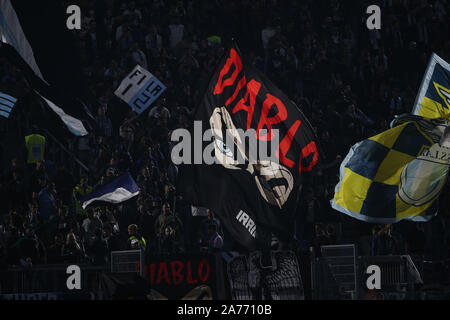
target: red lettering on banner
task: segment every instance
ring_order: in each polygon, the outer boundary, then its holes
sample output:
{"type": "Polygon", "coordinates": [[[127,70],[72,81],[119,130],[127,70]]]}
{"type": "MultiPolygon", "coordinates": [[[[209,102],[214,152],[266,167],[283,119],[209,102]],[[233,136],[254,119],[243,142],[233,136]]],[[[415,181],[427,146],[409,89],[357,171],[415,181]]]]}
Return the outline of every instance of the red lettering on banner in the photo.
{"type": "Polygon", "coordinates": [[[253,79],[247,84],[247,90],[244,97],[238,101],[233,110],[233,114],[237,112],[238,111],[243,110],[247,112],[247,131],[250,127],[253,116],[256,98],[261,87],[261,83],[258,82],[253,79]],[[245,104],[246,101],[249,104],[245,104]]]}
{"type": "MultiPolygon", "coordinates": [[[[140,272],[140,262],[136,262],[134,263],[135,267],[135,271],[137,272],[140,272]]],[[[143,270],[144,268],[143,272],[144,270],[144,278],[147,275],[148,269],[147,265],[144,265],[143,270]]]]}
{"type": "Polygon", "coordinates": [[[257,139],[265,141],[270,141],[272,138],[272,125],[280,123],[287,119],[287,112],[286,108],[280,99],[270,94],[266,94],[266,98],[263,104],[260,121],[256,130],[257,132],[257,139]],[[274,104],[278,109],[277,114],[272,117],[268,117],[269,112],[274,104]],[[265,135],[261,136],[259,134],[259,130],[263,129],[264,126],[266,126],[268,131],[265,135]]]}
{"type": "Polygon", "coordinates": [[[312,169],[316,164],[318,160],[318,154],[316,145],[314,141],[312,141],[302,149],[301,152],[299,164],[299,173],[311,171],[312,169]],[[302,163],[302,159],[306,158],[308,156],[313,153],[314,153],[313,159],[312,159],[310,163],[307,167],[303,167],[302,163]]]}
{"type": "Polygon", "coordinates": [[[180,284],[183,280],[183,275],[181,274],[181,270],[182,272],[184,266],[183,262],[179,261],[174,261],[170,262],[172,273],[173,284],[176,285],[180,284]]]}
{"type": "Polygon", "coordinates": [[[287,152],[288,152],[291,145],[293,139],[301,123],[301,121],[300,120],[296,120],[280,143],[276,156],[278,157],[283,164],[290,168],[294,167],[294,161],[286,157],[287,152]]]}
{"type": "Polygon", "coordinates": [[[199,264],[198,268],[198,272],[200,279],[202,282],[206,282],[208,280],[210,272],[210,266],[208,260],[209,259],[203,259],[199,264]],[[204,269],[206,270],[203,270],[204,269]]]}
{"type": "Polygon", "coordinates": [[[239,56],[236,51],[232,48],[230,51],[230,55],[221,71],[220,72],[218,80],[215,86],[213,94],[215,95],[223,93],[224,88],[232,85],[235,81],[238,75],[242,69],[242,62],[239,56]],[[223,81],[224,76],[229,72],[232,64],[235,66],[235,69],[230,77],[223,81]]]}
{"type": "Polygon", "coordinates": [[[159,284],[163,279],[169,284],[171,283],[169,277],[169,275],[166,262],[162,262],[159,266],[158,275],[156,283],[159,284]]]}
{"type": "Polygon", "coordinates": [[[156,266],[153,262],[150,266],[150,281],[152,285],[154,283],[155,273],[156,266]]]}
{"type": "Polygon", "coordinates": [[[238,83],[238,85],[236,87],[235,91],[231,97],[225,102],[225,106],[227,106],[233,102],[241,89],[245,86],[246,82],[245,74],[238,83]]]}
{"type": "Polygon", "coordinates": [[[189,261],[187,261],[187,283],[191,284],[195,284],[199,281],[197,279],[193,279],[192,277],[191,262],[189,261]]]}
{"type": "MultiPolygon", "coordinates": [[[[214,95],[222,94],[225,88],[236,84],[237,79],[240,79],[236,86],[232,95],[228,97],[224,97],[226,107],[230,106],[235,101],[238,96],[242,97],[234,106],[233,111],[233,115],[239,111],[243,111],[247,112],[246,124],[247,126],[246,130],[250,130],[254,114],[256,101],[261,88],[262,84],[254,79],[251,79],[248,83],[245,75],[241,58],[235,49],[231,48],[225,63],[219,73],[219,76],[213,92],[214,95]],[[240,95],[241,91],[245,87],[246,90],[244,96],[240,95]],[[239,78],[241,72],[243,73],[239,78]]],[[[283,101],[270,93],[266,93],[266,96],[261,108],[261,113],[256,130],[258,140],[271,141],[273,137],[273,126],[284,122],[288,117],[288,113],[283,101]],[[269,117],[269,114],[274,106],[278,110],[275,115],[269,117]],[[260,135],[260,130],[266,128],[268,133],[260,135]]],[[[281,141],[276,155],[285,166],[292,168],[296,165],[296,161],[286,158],[295,136],[301,124],[301,120],[296,120],[290,128],[284,137],[280,137],[281,141]]],[[[318,161],[318,154],[315,142],[311,141],[300,151],[299,172],[304,172],[311,171],[318,161]],[[311,162],[307,165],[303,167],[302,160],[311,155],[313,153],[311,162]]],[[[188,263],[188,277],[192,276],[189,261],[188,263]]],[[[188,282],[196,283],[197,279],[188,278],[188,282]]]]}

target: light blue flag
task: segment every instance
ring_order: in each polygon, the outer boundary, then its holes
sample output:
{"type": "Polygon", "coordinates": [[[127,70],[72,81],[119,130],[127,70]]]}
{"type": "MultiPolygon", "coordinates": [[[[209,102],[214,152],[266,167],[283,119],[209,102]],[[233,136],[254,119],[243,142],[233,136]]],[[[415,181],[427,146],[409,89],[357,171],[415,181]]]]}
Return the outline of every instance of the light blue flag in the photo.
{"type": "Polygon", "coordinates": [[[6,118],[9,118],[10,114],[11,113],[13,108],[17,101],[17,99],[7,94],[0,92],[0,115],[6,118]]]}

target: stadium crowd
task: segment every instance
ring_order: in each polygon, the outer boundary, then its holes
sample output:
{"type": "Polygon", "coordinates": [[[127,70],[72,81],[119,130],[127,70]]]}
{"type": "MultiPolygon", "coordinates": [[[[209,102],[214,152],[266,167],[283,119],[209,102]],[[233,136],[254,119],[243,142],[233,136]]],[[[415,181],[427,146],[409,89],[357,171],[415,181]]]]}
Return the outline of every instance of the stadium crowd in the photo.
{"type": "MultiPolygon", "coordinates": [[[[429,223],[401,223],[385,226],[376,226],[358,221],[334,211],[329,204],[339,177],[339,165],[352,144],[387,129],[394,115],[410,112],[426,66],[432,51],[450,62],[449,20],[450,6],[443,0],[378,0],[382,13],[382,30],[368,30],[366,9],[374,1],[302,0],[183,1],[145,0],[128,1],[103,0],[99,6],[92,1],[81,1],[82,29],[74,33],[86,83],[90,91],[97,130],[84,137],[71,137],[60,142],[89,169],[83,169],[48,136],[18,108],[10,119],[0,119],[3,132],[12,127],[20,127],[23,133],[40,133],[47,138],[45,161],[27,165],[26,152],[11,160],[7,147],[2,147],[0,227],[0,263],[4,266],[72,262],[108,263],[110,251],[144,246],[147,252],[167,254],[202,250],[235,249],[236,245],[210,210],[192,207],[181,198],[175,187],[177,167],[170,162],[170,135],[173,128],[188,127],[192,111],[199,102],[209,79],[231,38],[235,37],[246,60],[264,73],[300,107],[313,124],[323,150],[318,168],[304,177],[296,222],[296,236],[299,252],[307,251],[310,246],[352,242],[358,244],[360,253],[370,255],[408,253],[425,254],[434,259],[447,258],[447,241],[450,229],[449,206],[442,206],[440,215],[429,223]],[[166,92],[149,110],[138,117],[132,111],[123,119],[117,119],[113,111],[121,102],[113,94],[121,80],[137,64],[143,65],[167,86],[166,92]],[[123,204],[96,206],[83,210],[79,198],[127,170],[132,172],[141,190],[139,195],[123,204]]],[[[0,57],[0,88],[17,88],[22,81],[20,73],[0,57]]]]}

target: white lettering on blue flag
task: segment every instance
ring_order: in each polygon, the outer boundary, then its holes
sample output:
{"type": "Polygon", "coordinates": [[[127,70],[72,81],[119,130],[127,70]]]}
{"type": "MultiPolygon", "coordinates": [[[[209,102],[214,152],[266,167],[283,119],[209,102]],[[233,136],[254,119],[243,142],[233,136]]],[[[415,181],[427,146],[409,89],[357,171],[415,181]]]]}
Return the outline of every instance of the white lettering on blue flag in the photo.
{"type": "Polygon", "coordinates": [[[9,116],[14,106],[17,101],[17,99],[11,96],[0,92],[0,116],[2,116],[6,118],[9,118],[9,116]]]}
{"type": "Polygon", "coordinates": [[[139,65],[137,65],[123,80],[115,92],[115,95],[125,102],[135,111],[140,114],[144,111],[166,90],[166,86],[158,79],[148,71],[139,65]]]}

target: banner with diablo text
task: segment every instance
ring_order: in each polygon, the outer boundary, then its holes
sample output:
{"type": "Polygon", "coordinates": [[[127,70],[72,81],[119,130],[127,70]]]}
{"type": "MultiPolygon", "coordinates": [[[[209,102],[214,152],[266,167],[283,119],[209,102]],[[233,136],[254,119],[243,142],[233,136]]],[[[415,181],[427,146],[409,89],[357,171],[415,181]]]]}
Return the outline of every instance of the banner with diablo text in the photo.
{"type": "Polygon", "coordinates": [[[178,254],[176,255],[171,255],[170,258],[162,256],[152,256],[150,260],[146,264],[144,268],[144,276],[149,282],[151,288],[152,299],[159,300],[209,300],[221,298],[222,294],[217,291],[220,286],[219,277],[223,276],[223,272],[218,272],[216,255],[192,254],[178,254]]]}
{"type": "Polygon", "coordinates": [[[201,102],[194,115],[194,125],[189,134],[193,137],[192,152],[175,146],[172,150],[172,160],[176,162],[178,156],[183,158],[180,164],[178,189],[184,197],[194,205],[209,208],[218,215],[234,239],[243,246],[251,250],[269,246],[273,233],[281,240],[289,240],[293,233],[293,223],[299,178],[301,174],[312,170],[318,160],[318,153],[315,134],[308,120],[297,106],[263,74],[247,63],[234,43],[221,60],[211,79],[201,102]],[[202,161],[201,157],[211,155],[214,161],[202,161]],[[267,157],[261,155],[261,150],[271,150],[267,157]],[[204,139],[208,134],[211,139],[204,139]],[[188,153],[194,156],[189,158],[188,153]]]}

